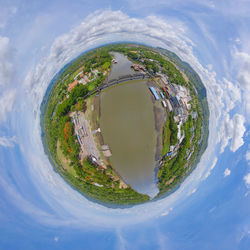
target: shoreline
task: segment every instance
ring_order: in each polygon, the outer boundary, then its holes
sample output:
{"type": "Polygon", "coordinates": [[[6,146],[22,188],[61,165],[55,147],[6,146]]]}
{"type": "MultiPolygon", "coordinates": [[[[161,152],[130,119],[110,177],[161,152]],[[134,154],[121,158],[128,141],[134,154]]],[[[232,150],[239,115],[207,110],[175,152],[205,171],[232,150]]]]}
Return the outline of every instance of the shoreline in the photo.
{"type": "MultiPolygon", "coordinates": [[[[162,107],[160,102],[156,103],[155,99],[151,95],[151,99],[153,103],[153,108],[155,124],[156,140],[155,158],[156,164],[157,166],[157,162],[161,159],[162,143],[162,136],[164,123],[166,122],[167,116],[167,114],[162,107]]],[[[155,82],[151,80],[149,83],[149,81],[145,84],[147,84],[147,87],[153,86],[157,88],[159,88],[159,87],[155,82]]]]}
{"type": "MultiPolygon", "coordinates": [[[[105,145],[104,139],[102,133],[103,132],[99,132],[95,134],[94,138],[96,142],[97,146],[101,156],[101,160],[105,162],[106,167],[111,167],[111,168],[119,179],[120,179],[120,184],[121,188],[125,187],[126,189],[129,185],[129,184],[125,182],[121,175],[120,175],[112,165],[110,160],[109,157],[104,156],[103,153],[99,147],[102,145],[105,145]]],[[[97,112],[93,112],[92,111],[91,116],[89,121],[92,131],[97,129],[100,128],[101,107],[101,91],[100,93],[94,96],[93,97],[93,101],[92,106],[93,104],[93,110],[98,110],[97,112]],[[93,126],[92,128],[92,124],[93,122],[93,126]]]]}

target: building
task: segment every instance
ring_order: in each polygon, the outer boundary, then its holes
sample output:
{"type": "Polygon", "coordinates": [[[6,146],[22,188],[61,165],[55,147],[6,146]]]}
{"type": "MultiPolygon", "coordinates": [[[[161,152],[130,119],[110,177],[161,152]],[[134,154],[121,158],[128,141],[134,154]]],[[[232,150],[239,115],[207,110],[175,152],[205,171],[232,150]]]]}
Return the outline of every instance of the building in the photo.
{"type": "Polygon", "coordinates": [[[112,155],[112,154],[108,145],[102,145],[101,148],[103,153],[105,157],[111,157],[112,155]]]}
{"type": "Polygon", "coordinates": [[[96,166],[99,166],[98,161],[96,157],[92,155],[88,155],[87,158],[90,162],[96,166]]]}
{"type": "Polygon", "coordinates": [[[143,70],[141,71],[145,71],[146,70],[144,66],[139,64],[132,64],[131,67],[132,68],[136,71],[143,70]]]}
{"type": "Polygon", "coordinates": [[[78,83],[78,81],[76,80],[71,83],[69,85],[67,90],[69,91],[67,92],[71,92],[71,91],[78,83]]]}
{"type": "Polygon", "coordinates": [[[160,99],[154,87],[149,87],[149,88],[151,92],[157,101],[158,100],[160,99]]]}
{"type": "Polygon", "coordinates": [[[179,101],[178,101],[176,97],[172,97],[171,96],[170,101],[174,109],[175,108],[176,109],[180,107],[179,101]]]}
{"type": "Polygon", "coordinates": [[[76,131],[77,138],[80,145],[82,146],[82,142],[80,137],[78,133],[76,131]]]}
{"type": "Polygon", "coordinates": [[[171,104],[169,100],[166,100],[166,103],[169,111],[170,113],[173,109],[171,104]]]}
{"type": "Polygon", "coordinates": [[[86,75],[84,75],[84,80],[87,82],[89,82],[88,76],[86,75]]]}
{"type": "Polygon", "coordinates": [[[167,106],[165,101],[163,99],[161,102],[163,107],[166,108],[167,106]]]}
{"type": "Polygon", "coordinates": [[[163,100],[164,98],[165,100],[165,97],[161,91],[160,94],[163,100]]]}
{"type": "Polygon", "coordinates": [[[172,94],[177,94],[177,92],[174,86],[172,86],[174,85],[170,83],[169,86],[168,90],[170,90],[174,93],[172,94]]]}
{"type": "Polygon", "coordinates": [[[167,98],[170,98],[170,94],[168,92],[166,88],[163,88],[165,95],[166,93],[167,98]]]}
{"type": "Polygon", "coordinates": [[[192,111],[191,115],[193,119],[196,119],[197,115],[197,112],[192,111]]]}

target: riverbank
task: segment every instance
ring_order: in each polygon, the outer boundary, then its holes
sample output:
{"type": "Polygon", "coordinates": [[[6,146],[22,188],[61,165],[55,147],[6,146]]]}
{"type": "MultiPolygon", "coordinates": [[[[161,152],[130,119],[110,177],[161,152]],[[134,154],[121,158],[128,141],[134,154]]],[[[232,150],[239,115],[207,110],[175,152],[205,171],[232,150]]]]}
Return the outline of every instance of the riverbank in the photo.
{"type": "Polygon", "coordinates": [[[102,163],[103,163],[105,167],[111,169],[110,173],[109,174],[113,179],[116,183],[118,181],[120,182],[119,186],[120,190],[122,188],[128,188],[128,185],[114,168],[111,164],[110,159],[110,157],[105,156],[102,149],[104,145],[106,146],[102,135],[102,131],[100,129],[100,125],[101,109],[100,105],[101,101],[100,99],[100,95],[98,94],[99,95],[92,96],[86,100],[86,109],[85,114],[92,132],[95,143],[100,153],[100,159],[102,163]]]}
{"type": "MultiPolygon", "coordinates": [[[[162,140],[163,127],[166,121],[167,117],[167,115],[166,110],[164,110],[160,101],[156,101],[154,97],[151,94],[151,99],[154,106],[153,107],[154,116],[155,126],[156,137],[157,143],[156,141],[155,160],[156,162],[160,160],[161,158],[161,154],[163,145],[162,140]]],[[[148,88],[151,87],[158,89],[160,87],[153,81],[148,81],[147,84],[148,88]]]]}

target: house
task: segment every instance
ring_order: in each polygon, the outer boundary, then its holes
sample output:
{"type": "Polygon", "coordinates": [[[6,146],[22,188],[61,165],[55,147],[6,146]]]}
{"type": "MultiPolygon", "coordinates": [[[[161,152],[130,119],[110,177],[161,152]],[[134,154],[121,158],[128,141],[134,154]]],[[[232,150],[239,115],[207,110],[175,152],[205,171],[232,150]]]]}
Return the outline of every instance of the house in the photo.
{"type": "Polygon", "coordinates": [[[73,82],[69,84],[68,88],[68,92],[72,92],[70,91],[78,84],[78,80],[74,80],[73,82]]]}
{"type": "Polygon", "coordinates": [[[163,100],[164,98],[165,100],[165,97],[161,91],[160,94],[163,100]]]}
{"type": "Polygon", "coordinates": [[[163,107],[166,108],[167,106],[165,101],[163,99],[161,102],[163,107]]]}
{"type": "Polygon", "coordinates": [[[151,92],[157,101],[158,99],[159,101],[159,97],[154,87],[149,87],[149,88],[151,92]]]}
{"type": "Polygon", "coordinates": [[[166,100],[166,103],[169,111],[170,113],[173,109],[171,104],[169,100],[166,100]]]}

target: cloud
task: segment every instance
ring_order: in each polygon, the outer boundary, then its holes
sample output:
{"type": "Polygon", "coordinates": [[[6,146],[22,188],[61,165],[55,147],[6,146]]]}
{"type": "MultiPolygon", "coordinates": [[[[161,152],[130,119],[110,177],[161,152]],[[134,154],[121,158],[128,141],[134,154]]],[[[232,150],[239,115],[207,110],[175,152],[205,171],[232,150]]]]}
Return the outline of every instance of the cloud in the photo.
{"type": "Polygon", "coordinates": [[[195,187],[194,189],[190,190],[187,195],[189,196],[195,193],[197,190],[195,187]]]}
{"type": "Polygon", "coordinates": [[[13,49],[11,49],[9,42],[9,38],[7,37],[0,36],[0,121],[6,121],[7,117],[7,113],[12,111],[13,106],[16,94],[16,90],[12,88],[10,90],[10,85],[13,78],[13,72],[14,74],[12,61],[13,53],[13,49]]]}
{"type": "Polygon", "coordinates": [[[117,238],[118,240],[116,248],[122,250],[128,249],[128,243],[124,236],[123,235],[123,234],[120,228],[117,228],[116,231],[117,238]]]}
{"type": "Polygon", "coordinates": [[[13,75],[13,66],[12,61],[13,51],[10,47],[9,42],[9,38],[1,36],[0,37],[0,87],[1,87],[10,83],[12,79],[13,75]]]}
{"type": "Polygon", "coordinates": [[[220,153],[224,152],[225,147],[228,145],[230,139],[231,141],[230,149],[233,153],[234,152],[244,144],[243,136],[246,130],[245,125],[244,127],[245,120],[244,116],[240,114],[234,114],[233,118],[231,120],[228,113],[226,113],[223,118],[221,126],[219,131],[218,142],[221,142],[221,146],[220,153]]]}
{"type": "Polygon", "coordinates": [[[216,206],[212,207],[209,211],[209,213],[213,213],[216,209],[216,206]]]}
{"type": "Polygon", "coordinates": [[[210,167],[206,173],[205,174],[203,178],[204,181],[209,175],[210,175],[212,170],[213,170],[216,165],[218,159],[219,158],[215,157],[210,167]]]}
{"type": "Polygon", "coordinates": [[[4,147],[14,147],[14,146],[16,143],[16,138],[14,137],[9,137],[11,138],[5,137],[0,137],[0,145],[4,147]]]}
{"type": "Polygon", "coordinates": [[[223,84],[221,84],[225,94],[226,93],[228,94],[224,96],[226,108],[226,112],[228,112],[232,110],[237,102],[240,103],[242,98],[241,97],[241,92],[238,86],[225,78],[223,78],[223,84]]]}
{"type": "Polygon", "coordinates": [[[249,188],[250,186],[250,172],[244,176],[245,185],[249,188]]]}
{"type": "Polygon", "coordinates": [[[59,237],[57,236],[55,236],[54,239],[55,242],[58,242],[59,241],[59,237]]]}
{"type": "Polygon", "coordinates": [[[168,239],[167,235],[157,230],[157,234],[156,234],[158,246],[157,249],[162,250],[170,249],[169,246],[168,239]]]}
{"type": "Polygon", "coordinates": [[[231,173],[231,169],[230,171],[227,167],[224,172],[224,177],[226,177],[230,175],[231,173]]]}
{"type": "Polygon", "coordinates": [[[0,23],[0,29],[4,29],[6,26],[11,17],[13,17],[17,12],[17,7],[13,6],[8,6],[8,7],[1,5],[0,23]]]}
{"type": "Polygon", "coordinates": [[[250,159],[250,150],[247,151],[245,157],[247,162],[248,161],[249,163],[250,159]]]}
{"type": "Polygon", "coordinates": [[[232,140],[230,148],[230,150],[234,152],[244,144],[244,142],[243,137],[246,130],[245,126],[244,125],[245,121],[245,117],[244,116],[239,114],[235,114],[233,117],[233,127],[232,140]]]}
{"type": "Polygon", "coordinates": [[[161,213],[161,216],[165,216],[169,214],[173,209],[171,206],[169,209],[164,212],[161,213]]]}
{"type": "Polygon", "coordinates": [[[140,42],[158,45],[167,46],[180,55],[184,54],[188,58],[192,52],[191,48],[185,42],[193,43],[184,35],[183,26],[174,26],[160,18],[154,16],[150,16],[144,19],[131,18],[122,12],[120,11],[108,11],[96,12],[90,15],[78,26],[73,29],[68,33],[61,36],[56,39],[51,47],[50,53],[49,57],[43,60],[36,68],[36,69],[27,76],[26,81],[27,86],[32,86],[40,80],[41,76],[48,81],[57,71],[74,57],[80,54],[82,51],[94,46],[116,40],[127,40],[140,42]]]}
{"type": "Polygon", "coordinates": [[[238,69],[237,80],[241,88],[244,92],[245,105],[246,111],[249,116],[250,112],[250,54],[246,52],[238,51],[240,50],[235,49],[233,53],[233,56],[235,60],[235,64],[237,65],[238,69]]]}
{"type": "Polygon", "coordinates": [[[10,89],[6,91],[1,95],[0,96],[0,121],[5,122],[7,119],[7,113],[11,112],[13,108],[16,96],[16,89],[10,89]]]}

